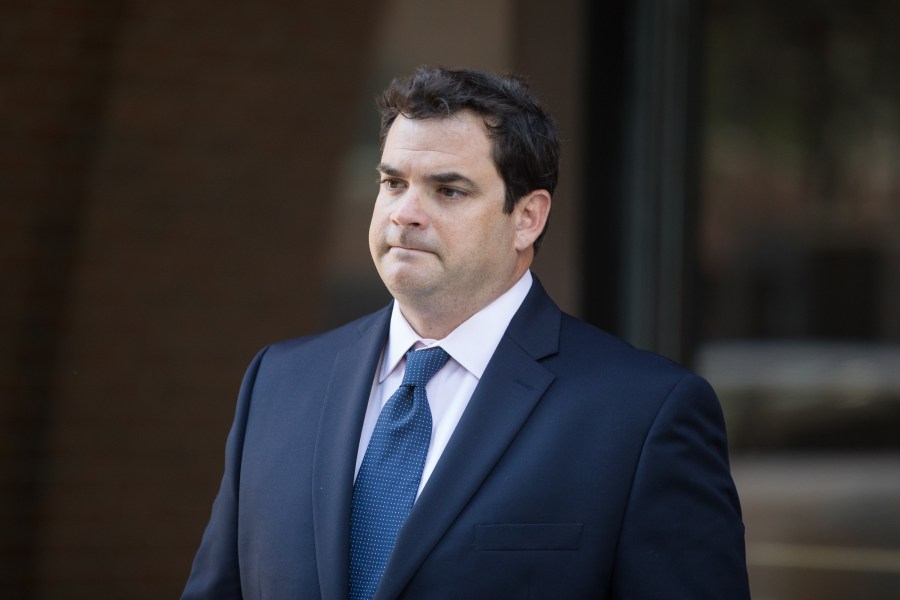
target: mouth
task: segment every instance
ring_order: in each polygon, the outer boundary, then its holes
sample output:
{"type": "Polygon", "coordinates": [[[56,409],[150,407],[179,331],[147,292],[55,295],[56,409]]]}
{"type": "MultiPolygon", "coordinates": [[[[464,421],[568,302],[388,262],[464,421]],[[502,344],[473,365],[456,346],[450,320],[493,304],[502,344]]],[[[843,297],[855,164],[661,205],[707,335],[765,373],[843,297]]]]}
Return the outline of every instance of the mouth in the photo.
{"type": "Polygon", "coordinates": [[[414,247],[408,246],[392,245],[387,248],[390,253],[392,251],[402,253],[433,253],[430,251],[425,249],[414,247]]]}
{"type": "Polygon", "coordinates": [[[389,251],[406,252],[434,253],[432,251],[425,247],[410,244],[403,240],[398,241],[400,242],[390,243],[387,244],[387,250],[389,251]]]}

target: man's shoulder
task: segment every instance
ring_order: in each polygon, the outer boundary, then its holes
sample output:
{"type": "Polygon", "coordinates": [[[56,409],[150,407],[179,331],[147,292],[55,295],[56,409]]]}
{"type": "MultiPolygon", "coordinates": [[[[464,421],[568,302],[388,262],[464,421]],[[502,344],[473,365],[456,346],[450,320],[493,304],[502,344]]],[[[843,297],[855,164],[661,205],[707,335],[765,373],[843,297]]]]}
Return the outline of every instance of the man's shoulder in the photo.
{"type": "Polygon", "coordinates": [[[681,378],[690,372],[672,361],[658,354],[637,348],[616,336],[561,310],[543,288],[539,280],[535,276],[532,289],[510,326],[511,337],[524,348],[554,371],[559,378],[573,376],[578,380],[605,380],[611,376],[624,380],[639,381],[648,377],[673,381],[681,378]]]}
{"type": "Polygon", "coordinates": [[[598,401],[635,417],[642,415],[651,421],[669,399],[687,400],[689,406],[705,398],[714,401],[715,395],[706,380],[679,364],[657,353],[637,348],[623,340],[594,326],[564,314],[561,323],[559,353],[546,359],[541,363],[555,374],[559,392],[564,392],[567,398],[577,398],[590,405],[598,401]]]}
{"type": "Polygon", "coordinates": [[[586,362],[595,365],[603,365],[604,370],[613,370],[625,375],[638,376],[653,375],[680,378],[689,373],[687,369],[666,357],[651,351],[640,349],[618,337],[595,326],[563,312],[561,322],[559,359],[565,361],[586,362]]]}

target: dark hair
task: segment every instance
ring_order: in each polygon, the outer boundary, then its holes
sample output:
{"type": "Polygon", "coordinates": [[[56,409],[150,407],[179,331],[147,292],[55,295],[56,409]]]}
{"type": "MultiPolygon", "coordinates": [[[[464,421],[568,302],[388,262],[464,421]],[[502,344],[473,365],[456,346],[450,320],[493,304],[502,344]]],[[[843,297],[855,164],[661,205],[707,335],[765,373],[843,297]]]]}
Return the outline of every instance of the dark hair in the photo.
{"type": "MultiPolygon", "coordinates": [[[[519,200],[533,190],[544,189],[553,194],[558,180],[560,141],[553,118],[544,111],[523,80],[514,76],[502,77],[475,70],[420,67],[412,76],[394,79],[378,100],[381,117],[380,143],[382,148],[390,128],[398,115],[413,119],[444,118],[469,109],[482,117],[493,144],[492,157],[505,186],[506,193],[504,211],[510,214],[519,200]]],[[[533,244],[536,251],[546,231],[546,227],[533,244]]]]}

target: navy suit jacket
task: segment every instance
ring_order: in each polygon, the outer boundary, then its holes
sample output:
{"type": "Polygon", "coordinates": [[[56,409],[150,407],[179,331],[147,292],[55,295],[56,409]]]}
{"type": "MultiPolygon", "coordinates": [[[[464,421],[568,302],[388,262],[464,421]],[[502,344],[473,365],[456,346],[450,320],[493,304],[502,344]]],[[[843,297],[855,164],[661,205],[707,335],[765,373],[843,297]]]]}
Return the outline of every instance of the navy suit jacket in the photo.
{"type": "MultiPolygon", "coordinates": [[[[476,599],[538,598],[695,599],[738,600],[749,597],[739,502],[729,471],[722,413],[714,393],[705,380],[654,354],[640,351],[560,311],[536,281],[504,334],[440,460],[402,528],[375,598],[476,599]]],[[[348,598],[350,506],[360,429],[392,313],[389,307],[330,332],[273,345],[258,354],[246,373],[227,445],[225,474],[182,598],[231,599],[348,598]]]]}

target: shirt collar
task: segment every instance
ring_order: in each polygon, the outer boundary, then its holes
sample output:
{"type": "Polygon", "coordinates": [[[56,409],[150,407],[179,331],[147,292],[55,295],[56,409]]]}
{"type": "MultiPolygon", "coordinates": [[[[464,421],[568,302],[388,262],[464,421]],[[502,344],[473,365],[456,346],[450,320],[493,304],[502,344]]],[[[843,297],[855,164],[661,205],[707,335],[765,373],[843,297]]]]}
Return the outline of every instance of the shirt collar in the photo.
{"type": "Polygon", "coordinates": [[[413,329],[403,315],[399,303],[395,301],[393,306],[388,339],[378,380],[380,384],[394,370],[411,347],[423,347],[440,346],[457,362],[476,377],[480,379],[511,320],[528,294],[533,279],[528,269],[515,285],[460,325],[442,340],[423,339],[413,329]]]}

